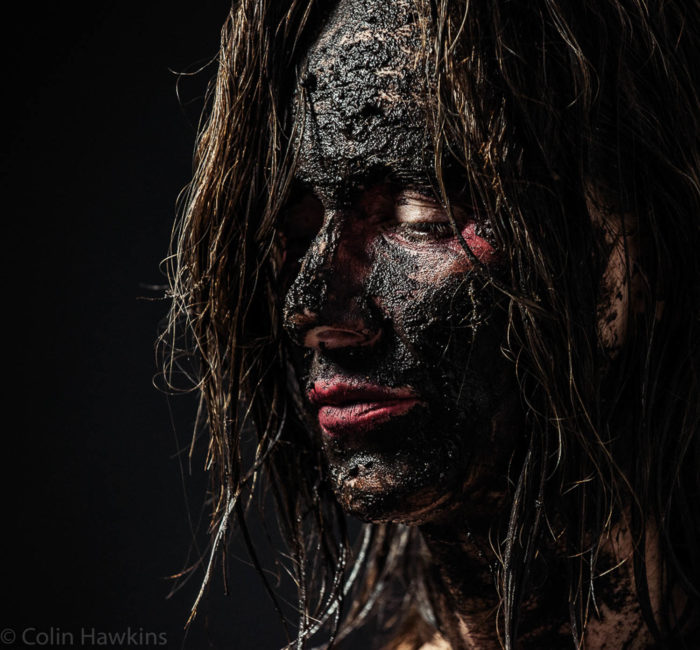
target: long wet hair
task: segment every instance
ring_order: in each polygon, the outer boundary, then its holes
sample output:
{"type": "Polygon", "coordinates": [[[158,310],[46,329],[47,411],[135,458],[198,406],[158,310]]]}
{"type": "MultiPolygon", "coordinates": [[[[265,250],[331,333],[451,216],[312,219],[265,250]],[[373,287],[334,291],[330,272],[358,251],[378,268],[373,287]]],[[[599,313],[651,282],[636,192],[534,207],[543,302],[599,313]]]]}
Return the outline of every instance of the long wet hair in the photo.
{"type": "MultiPolygon", "coordinates": [[[[526,412],[528,439],[508,477],[509,509],[491,531],[498,563],[495,579],[500,601],[497,625],[504,647],[515,648],[520,607],[528,591],[536,556],[555,536],[565,549],[572,644],[582,644],[588,619],[594,615],[599,555],[613,527],[624,518],[633,535],[636,594],[644,619],[659,645],[674,643],[700,597],[700,388],[700,5],[659,0],[496,0],[492,2],[416,1],[415,12],[433,26],[423,47],[436,64],[427,124],[434,138],[438,185],[443,160],[460,163],[467,183],[490,219],[507,271],[497,284],[508,300],[508,329],[503,352],[512,360],[526,412]],[[624,283],[638,293],[627,302],[625,339],[610,347],[601,340],[599,307],[609,298],[601,278],[611,249],[591,215],[592,196],[602,212],[617,215],[626,262],[624,283]],[[646,579],[645,546],[657,542],[664,567],[660,605],[654,614],[646,579]],[[687,594],[686,612],[673,609],[672,590],[687,594]]],[[[260,564],[248,531],[253,495],[267,490],[275,505],[264,514],[280,532],[298,591],[296,631],[288,632],[290,647],[306,647],[321,629],[330,644],[386,606],[388,584],[402,580],[407,596],[394,603],[390,622],[395,637],[420,640],[417,630],[435,625],[423,583],[424,557],[417,531],[396,524],[368,525],[351,549],[344,516],[331,491],[320,450],[308,430],[281,323],[279,221],[293,175],[295,127],[288,108],[306,50],[322,24],[328,5],[307,0],[237,0],[223,29],[215,84],[197,143],[194,172],[174,234],[169,269],[172,307],[165,345],[165,376],[173,381],[183,358],[195,359],[193,387],[201,397],[201,420],[208,437],[207,465],[211,478],[211,546],[203,591],[233,532],[239,531],[280,613],[282,608],[260,564]]]]}

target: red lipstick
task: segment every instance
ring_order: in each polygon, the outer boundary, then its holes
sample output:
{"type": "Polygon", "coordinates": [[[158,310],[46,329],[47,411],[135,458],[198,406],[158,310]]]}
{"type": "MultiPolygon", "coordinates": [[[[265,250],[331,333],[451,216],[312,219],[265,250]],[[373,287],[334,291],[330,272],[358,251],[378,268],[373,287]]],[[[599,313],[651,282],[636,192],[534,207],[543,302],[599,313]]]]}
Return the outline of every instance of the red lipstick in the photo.
{"type": "Polygon", "coordinates": [[[333,437],[343,435],[356,435],[366,433],[378,425],[386,422],[392,418],[405,414],[420,402],[414,390],[408,386],[392,388],[366,383],[337,379],[317,381],[307,395],[310,402],[318,408],[318,418],[320,426],[325,434],[333,437]]]}

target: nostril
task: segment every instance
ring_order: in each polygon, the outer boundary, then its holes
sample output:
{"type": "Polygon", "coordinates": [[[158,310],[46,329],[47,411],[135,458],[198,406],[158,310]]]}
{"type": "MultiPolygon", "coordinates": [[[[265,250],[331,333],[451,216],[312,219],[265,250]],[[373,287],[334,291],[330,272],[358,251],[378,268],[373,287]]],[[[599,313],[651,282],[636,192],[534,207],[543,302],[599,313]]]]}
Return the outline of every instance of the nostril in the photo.
{"type": "Polygon", "coordinates": [[[305,308],[298,310],[288,305],[285,308],[283,318],[283,326],[293,341],[298,345],[302,346],[306,345],[305,341],[308,331],[310,331],[318,321],[318,316],[315,312],[305,308]]]}
{"type": "Polygon", "coordinates": [[[353,347],[373,345],[379,338],[380,332],[371,330],[366,328],[350,329],[325,326],[327,327],[316,327],[307,332],[304,342],[304,346],[315,348],[332,349],[346,347],[353,347]]]}

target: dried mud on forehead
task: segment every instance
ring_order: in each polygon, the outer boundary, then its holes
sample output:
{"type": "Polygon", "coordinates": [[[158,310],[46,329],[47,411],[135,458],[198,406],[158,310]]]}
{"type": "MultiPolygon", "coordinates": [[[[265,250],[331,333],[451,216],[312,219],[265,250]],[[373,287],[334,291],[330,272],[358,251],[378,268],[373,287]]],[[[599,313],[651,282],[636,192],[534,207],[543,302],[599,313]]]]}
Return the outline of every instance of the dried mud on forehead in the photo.
{"type": "Polygon", "coordinates": [[[377,2],[369,0],[346,0],[338,4],[330,15],[317,41],[311,46],[295,101],[297,118],[303,118],[299,168],[297,178],[312,185],[331,200],[343,200],[349,180],[367,181],[377,174],[390,174],[400,180],[425,182],[432,157],[431,140],[426,124],[427,71],[423,45],[424,32],[408,2],[377,2]]]}

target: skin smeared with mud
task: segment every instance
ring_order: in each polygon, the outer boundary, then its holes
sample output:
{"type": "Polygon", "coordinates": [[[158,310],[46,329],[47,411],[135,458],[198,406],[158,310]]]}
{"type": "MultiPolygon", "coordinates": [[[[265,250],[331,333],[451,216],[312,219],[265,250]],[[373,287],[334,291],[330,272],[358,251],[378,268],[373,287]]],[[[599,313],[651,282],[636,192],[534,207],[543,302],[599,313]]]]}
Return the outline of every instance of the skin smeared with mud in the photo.
{"type": "MultiPolygon", "coordinates": [[[[431,73],[418,47],[424,34],[408,3],[345,0],[336,6],[309,52],[294,99],[298,161],[293,195],[285,214],[285,328],[295,346],[297,378],[305,394],[313,432],[324,449],[335,494],[346,511],[366,521],[418,524],[434,560],[429,587],[440,630],[452,648],[499,648],[496,629],[497,596],[492,571],[494,560],[488,537],[491,524],[505,509],[507,464],[521,453],[525,431],[513,366],[500,351],[506,335],[506,303],[489,283],[489,273],[498,274],[500,262],[486,223],[463,186],[447,187],[454,208],[451,221],[434,191],[433,151],[425,119],[431,73]],[[459,229],[472,254],[464,251],[454,229],[459,229]]],[[[522,648],[570,647],[564,569],[551,561],[524,604],[521,620],[522,648]]],[[[616,622],[630,620],[630,578],[624,576],[610,601],[620,614],[616,622]]],[[[615,638],[625,642],[636,631],[631,623],[615,638]]],[[[605,638],[605,627],[598,626],[598,638],[605,638]]]]}
{"type": "MultiPolygon", "coordinates": [[[[431,187],[431,145],[425,123],[426,72],[415,45],[423,36],[406,2],[384,4],[355,0],[341,3],[310,50],[296,108],[302,126],[297,177],[302,198],[289,209],[290,230],[299,222],[319,224],[286,300],[286,326],[295,341],[312,349],[303,372],[307,391],[329,384],[384,387],[415,392],[415,405],[406,412],[366,428],[359,422],[341,435],[320,432],[338,498],[348,511],[368,521],[424,522],[453,507],[468,484],[487,492],[495,475],[503,478],[514,431],[503,411],[512,409],[512,370],[499,353],[506,320],[482,274],[470,273],[473,263],[462,248],[431,187]]],[[[462,234],[476,256],[486,264],[496,260],[486,229],[470,203],[454,209],[462,234]]],[[[358,401],[354,418],[368,401],[358,401]]],[[[334,405],[320,405],[322,416],[334,405]]]]}

